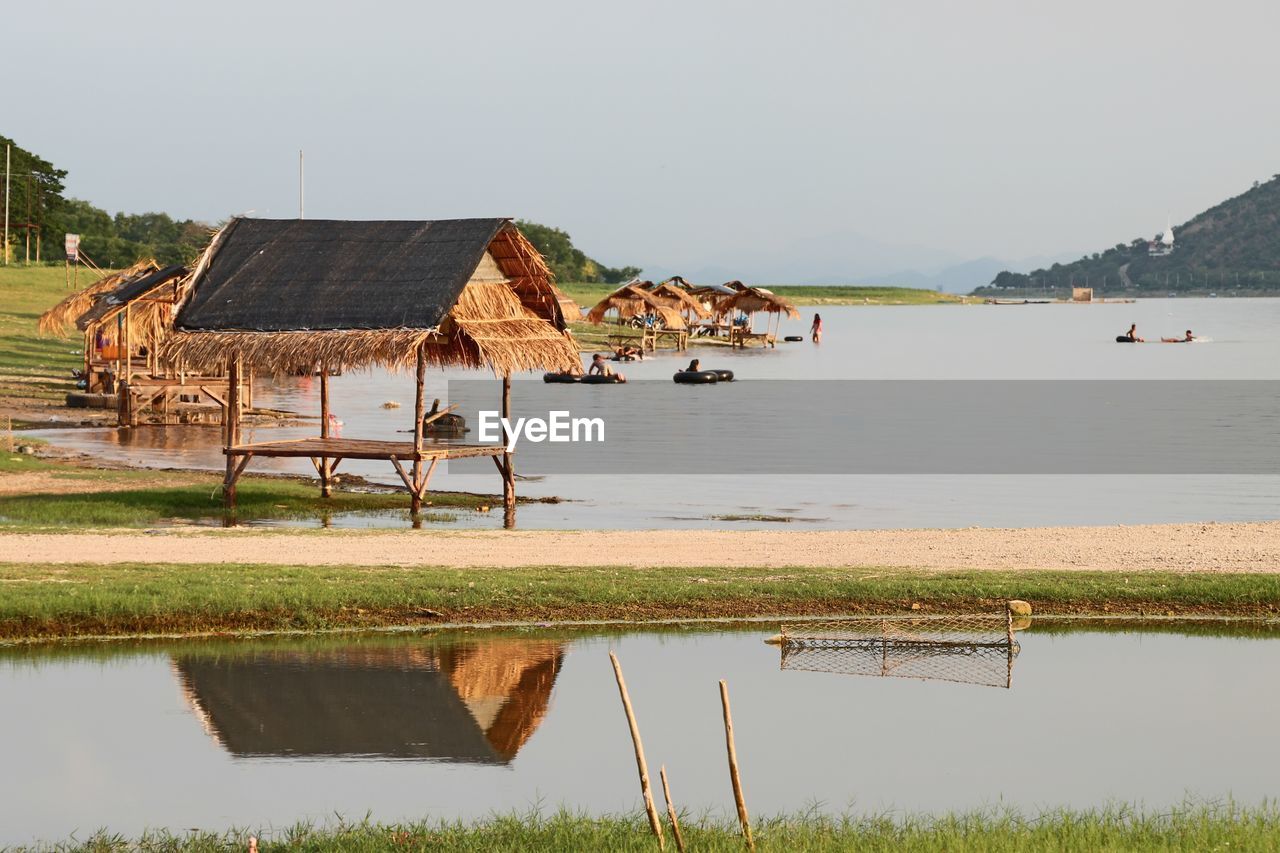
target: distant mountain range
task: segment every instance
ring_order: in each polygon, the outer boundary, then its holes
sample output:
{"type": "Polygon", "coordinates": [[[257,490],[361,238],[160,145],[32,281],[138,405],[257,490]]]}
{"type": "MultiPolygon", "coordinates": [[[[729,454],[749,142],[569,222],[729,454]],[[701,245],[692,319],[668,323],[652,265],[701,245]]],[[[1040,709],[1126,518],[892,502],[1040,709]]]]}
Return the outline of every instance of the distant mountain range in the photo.
{"type": "Polygon", "coordinates": [[[772,248],[726,251],[734,256],[734,264],[714,264],[691,268],[649,266],[644,269],[644,277],[654,280],[680,275],[693,282],[721,282],[736,279],[759,284],[901,286],[964,293],[989,283],[998,272],[1011,268],[1025,269],[1074,257],[1070,255],[1054,258],[1035,257],[1016,261],[986,257],[969,260],[950,252],[924,246],[883,243],[852,232],[835,232],[772,248]]]}
{"type": "Polygon", "coordinates": [[[1172,248],[1156,243],[1155,238],[1136,238],[1071,262],[1036,268],[1026,274],[1006,270],[998,273],[985,293],[1047,292],[1065,296],[1073,286],[1088,286],[1097,291],[1135,295],[1146,293],[1273,293],[1280,290],[1280,175],[1255,183],[1252,188],[1172,228],[1172,248]]]}

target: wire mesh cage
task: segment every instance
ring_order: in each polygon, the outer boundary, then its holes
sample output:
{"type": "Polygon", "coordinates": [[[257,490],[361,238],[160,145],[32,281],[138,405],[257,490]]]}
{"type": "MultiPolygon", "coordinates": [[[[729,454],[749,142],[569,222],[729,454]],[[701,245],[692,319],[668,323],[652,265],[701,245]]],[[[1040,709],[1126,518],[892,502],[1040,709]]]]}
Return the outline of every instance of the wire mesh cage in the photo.
{"type": "Polygon", "coordinates": [[[944,681],[1010,688],[1013,666],[1019,651],[1013,615],[1007,608],[1003,613],[929,616],[893,616],[805,622],[780,627],[781,669],[885,677],[894,677],[944,681]]]}

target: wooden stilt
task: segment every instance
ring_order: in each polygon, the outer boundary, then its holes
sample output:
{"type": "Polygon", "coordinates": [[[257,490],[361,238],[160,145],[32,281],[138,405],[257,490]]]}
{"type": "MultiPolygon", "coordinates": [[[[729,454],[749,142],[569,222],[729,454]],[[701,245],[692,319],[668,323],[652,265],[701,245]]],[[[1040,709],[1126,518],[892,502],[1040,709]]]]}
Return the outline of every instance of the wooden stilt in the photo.
{"type": "Polygon", "coordinates": [[[738,767],[727,685],[726,681],[720,680],[719,686],[722,703],[730,775],[737,812],[746,844],[749,850],[755,849],[738,767]]]}
{"type": "MultiPolygon", "coordinates": [[[[503,480],[504,526],[508,528],[514,527],[516,502],[515,483],[512,454],[506,451],[505,447],[509,444],[509,436],[504,426],[502,437],[504,449],[501,468],[503,480]]],[[[511,413],[511,379],[509,372],[504,374],[502,382],[502,393],[501,416],[504,420],[509,420],[511,413]]]]}
{"type": "Polygon", "coordinates": [[[411,514],[415,516],[421,513],[422,495],[417,485],[420,481],[422,464],[421,455],[423,443],[423,421],[425,414],[425,383],[426,361],[425,350],[420,345],[417,352],[416,369],[415,413],[414,434],[414,459],[412,468],[411,501],[411,514]]]}
{"type": "Polygon", "coordinates": [[[658,841],[659,849],[666,849],[661,824],[653,799],[641,737],[624,679],[619,661],[615,653],[611,651],[610,656],[624,709],[630,729],[638,769],[643,800],[651,829],[658,841]]]}
{"type": "Polygon", "coordinates": [[[664,764],[660,768],[660,774],[666,807],[673,834],[679,853],[684,853],[685,845],[679,825],[677,811],[672,798],[664,764]]]}
{"type": "Polygon", "coordinates": [[[240,362],[237,354],[233,354],[228,360],[228,376],[229,382],[226,421],[224,430],[227,454],[226,461],[226,474],[223,487],[224,506],[228,509],[234,509],[235,505],[237,476],[234,457],[229,453],[230,449],[238,443],[239,433],[240,362]]]}
{"type": "MultiPolygon", "coordinates": [[[[326,364],[321,364],[319,371],[321,414],[321,438],[330,438],[330,408],[329,385],[329,372],[326,364]]],[[[331,498],[331,467],[328,458],[321,458],[316,466],[321,486],[321,494],[323,498],[331,498]]]]}

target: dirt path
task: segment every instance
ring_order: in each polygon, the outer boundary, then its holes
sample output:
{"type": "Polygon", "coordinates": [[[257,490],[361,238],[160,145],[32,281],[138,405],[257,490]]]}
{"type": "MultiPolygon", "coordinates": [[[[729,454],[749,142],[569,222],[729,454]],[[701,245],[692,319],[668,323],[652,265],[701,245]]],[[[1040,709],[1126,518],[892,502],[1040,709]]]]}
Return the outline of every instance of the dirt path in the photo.
{"type": "Polygon", "coordinates": [[[43,563],[116,563],[120,562],[249,563],[329,565],[445,565],[461,567],[578,566],[884,566],[921,568],[1146,570],[1280,573],[1280,522],[1009,529],[784,532],[766,531],[555,531],[387,532],[338,531],[300,534],[250,530],[209,532],[177,531],[53,534],[0,534],[0,561],[43,563]]]}

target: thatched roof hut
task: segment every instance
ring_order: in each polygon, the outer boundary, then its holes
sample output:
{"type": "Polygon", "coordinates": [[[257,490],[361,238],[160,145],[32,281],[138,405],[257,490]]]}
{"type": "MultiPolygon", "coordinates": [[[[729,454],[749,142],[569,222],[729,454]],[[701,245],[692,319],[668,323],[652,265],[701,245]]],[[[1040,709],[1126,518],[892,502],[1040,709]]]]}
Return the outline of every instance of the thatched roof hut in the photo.
{"type": "Polygon", "coordinates": [[[665,303],[670,307],[682,312],[687,311],[696,316],[703,319],[710,317],[711,313],[700,300],[691,295],[689,291],[668,282],[664,282],[653,287],[649,292],[650,296],[665,303]]]}
{"type": "Polygon", "coordinates": [[[157,341],[172,327],[176,307],[182,299],[185,280],[190,270],[181,265],[172,265],[128,279],[112,290],[99,296],[92,307],[75,322],[80,331],[89,331],[94,327],[110,322],[123,312],[127,312],[131,339],[157,341]]]}
{"type": "Polygon", "coordinates": [[[38,321],[38,332],[43,335],[64,336],[74,328],[82,316],[92,308],[99,297],[118,288],[123,284],[159,269],[159,264],[154,260],[143,260],[123,270],[108,274],[85,287],[69,295],[41,315],[38,321]]]}
{"type": "Polygon", "coordinates": [[[784,314],[794,319],[798,319],[800,315],[797,309],[788,301],[768,290],[756,287],[745,287],[732,295],[725,296],[716,302],[715,309],[718,314],[726,314],[737,312],[752,314],[759,312],[774,314],[784,314]]]}
{"type": "Polygon", "coordinates": [[[515,479],[510,453],[501,445],[424,444],[425,377],[427,365],[487,368],[502,377],[502,417],[510,413],[511,373],[533,370],[580,370],[581,362],[553,288],[551,272],[538,252],[507,218],[417,221],[269,220],[236,218],[214,236],[192,273],[191,292],[162,348],[167,359],[198,370],[227,368],[229,395],[226,401],[224,503],[234,507],[236,481],[254,457],[300,457],[312,459],[320,476],[322,496],[330,496],[335,467],[346,458],[390,460],[411,496],[411,513],[420,512],[432,472],[440,459],[490,456],[503,477],[506,524],[514,525],[515,479]],[[331,436],[327,377],[335,371],[370,367],[415,368],[416,384],[412,444],[331,436]],[[321,425],[319,438],[241,444],[238,389],[244,368],[277,375],[319,372],[321,425]]]}
{"type": "Polygon", "coordinates": [[[628,284],[611,293],[594,306],[587,315],[587,321],[594,324],[603,323],[606,315],[611,311],[616,311],[619,319],[625,320],[654,313],[666,324],[667,328],[678,329],[686,325],[679,308],[675,307],[673,300],[656,296],[639,284],[628,284]]]}
{"type": "Polygon", "coordinates": [[[394,368],[412,366],[420,348],[430,364],[489,368],[498,374],[532,370],[558,370],[580,365],[577,349],[568,335],[547,264],[508,219],[409,221],[272,220],[236,218],[217,234],[200,259],[193,277],[191,298],[179,313],[165,353],[195,367],[220,366],[233,354],[245,364],[266,372],[287,373],[325,363],[330,370],[378,365],[394,368]]]}

